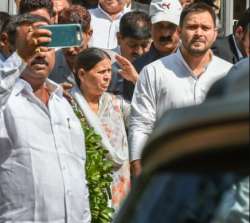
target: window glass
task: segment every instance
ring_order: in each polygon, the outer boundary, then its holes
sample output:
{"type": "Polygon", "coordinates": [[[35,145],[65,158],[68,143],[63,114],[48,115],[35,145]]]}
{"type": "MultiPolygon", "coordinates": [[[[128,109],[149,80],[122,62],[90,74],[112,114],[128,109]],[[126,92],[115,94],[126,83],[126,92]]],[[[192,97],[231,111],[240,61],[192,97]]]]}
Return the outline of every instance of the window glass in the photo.
{"type": "MultiPolygon", "coordinates": [[[[150,180],[139,202],[136,206],[135,215],[131,222],[136,223],[150,223],[154,222],[161,223],[182,223],[211,222],[216,223],[218,222],[223,223],[221,216],[229,216],[231,208],[234,206],[237,201],[236,191],[240,189],[238,185],[245,179],[243,177],[228,173],[228,174],[207,175],[187,174],[173,174],[159,173],[150,180]]],[[[244,210],[249,212],[249,178],[244,184],[245,189],[241,188],[241,190],[245,190],[245,192],[240,191],[243,195],[245,203],[239,212],[238,217],[239,218],[244,210]],[[248,197],[246,192],[248,188],[248,197]]],[[[237,223],[241,221],[233,221],[237,223]]]]}

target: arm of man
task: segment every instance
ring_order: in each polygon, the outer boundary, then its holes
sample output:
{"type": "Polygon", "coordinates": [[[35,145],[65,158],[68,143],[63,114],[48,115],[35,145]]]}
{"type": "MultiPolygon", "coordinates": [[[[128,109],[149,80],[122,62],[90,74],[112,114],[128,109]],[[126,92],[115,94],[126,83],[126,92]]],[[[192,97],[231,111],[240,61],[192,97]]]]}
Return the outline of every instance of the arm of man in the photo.
{"type": "Polygon", "coordinates": [[[0,110],[2,109],[7,102],[9,96],[11,92],[16,80],[24,69],[26,65],[22,60],[17,54],[15,51],[5,62],[4,62],[2,67],[0,67],[0,110]]]}
{"type": "Polygon", "coordinates": [[[34,22],[34,26],[28,25],[23,25],[28,27],[21,30],[25,33],[19,34],[19,27],[17,28],[16,43],[16,52],[9,57],[6,62],[1,65],[0,70],[0,111],[3,109],[5,104],[6,104],[11,93],[17,78],[18,78],[26,66],[26,61],[34,55],[37,48],[40,44],[49,42],[51,34],[48,30],[42,29],[38,29],[34,22]]]}
{"type": "Polygon", "coordinates": [[[122,97],[121,98],[121,110],[122,114],[126,129],[128,129],[129,123],[129,119],[131,104],[126,100],[122,97]]]}
{"type": "Polygon", "coordinates": [[[148,138],[149,134],[152,132],[153,128],[156,118],[156,90],[155,88],[156,82],[154,70],[150,65],[144,68],[140,74],[138,80],[136,84],[131,106],[131,110],[129,124],[129,144],[130,152],[131,168],[132,174],[136,175],[140,174],[140,158],[143,147],[148,138]]]}

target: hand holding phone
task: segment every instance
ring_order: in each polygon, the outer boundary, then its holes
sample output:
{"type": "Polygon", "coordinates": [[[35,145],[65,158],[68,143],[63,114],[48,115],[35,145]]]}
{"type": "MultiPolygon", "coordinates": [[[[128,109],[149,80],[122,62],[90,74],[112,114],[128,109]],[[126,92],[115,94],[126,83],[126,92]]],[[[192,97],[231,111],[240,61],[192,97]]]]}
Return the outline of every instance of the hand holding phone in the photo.
{"type": "Polygon", "coordinates": [[[56,24],[54,25],[46,25],[40,26],[40,28],[49,30],[52,34],[51,38],[52,38],[51,42],[49,43],[43,44],[43,46],[46,46],[50,48],[59,48],[57,47],[63,48],[76,47],[80,47],[82,43],[83,39],[81,25],[79,24],[56,24]]]}
{"type": "MultiPolygon", "coordinates": [[[[52,33],[47,30],[41,29],[38,28],[37,23],[33,23],[32,25],[27,24],[26,27],[28,28],[24,29],[25,33],[17,35],[16,36],[16,49],[20,57],[25,61],[26,61],[30,58],[36,53],[37,47],[44,44],[48,44],[51,40],[51,34],[52,33]]],[[[18,29],[17,32],[18,33],[23,31],[18,29]]],[[[40,23],[39,26],[41,25],[40,23]]]]}

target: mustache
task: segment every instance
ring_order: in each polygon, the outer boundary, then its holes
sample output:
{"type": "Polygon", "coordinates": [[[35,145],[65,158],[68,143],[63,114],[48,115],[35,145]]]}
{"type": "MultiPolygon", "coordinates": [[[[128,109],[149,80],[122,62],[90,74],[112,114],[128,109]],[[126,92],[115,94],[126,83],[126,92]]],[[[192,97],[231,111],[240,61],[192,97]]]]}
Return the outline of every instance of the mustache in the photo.
{"type": "Polygon", "coordinates": [[[31,63],[31,65],[42,64],[43,65],[47,65],[48,66],[49,65],[48,61],[43,58],[38,57],[34,59],[31,63]]]}
{"type": "Polygon", "coordinates": [[[161,36],[159,39],[160,42],[171,42],[172,41],[172,37],[170,36],[161,36]]]}
{"type": "Polygon", "coordinates": [[[202,38],[193,38],[191,41],[192,43],[197,42],[204,42],[206,41],[202,38]]]}

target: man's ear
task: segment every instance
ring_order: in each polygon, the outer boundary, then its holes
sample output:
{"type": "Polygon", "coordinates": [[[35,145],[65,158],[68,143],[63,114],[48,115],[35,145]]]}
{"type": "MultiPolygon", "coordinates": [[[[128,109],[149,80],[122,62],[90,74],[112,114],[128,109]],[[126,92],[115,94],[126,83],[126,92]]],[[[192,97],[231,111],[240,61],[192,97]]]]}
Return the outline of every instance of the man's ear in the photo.
{"type": "Polygon", "coordinates": [[[86,36],[86,40],[84,40],[85,43],[86,41],[88,45],[93,33],[93,29],[91,27],[89,30],[85,32],[86,36]]]}
{"type": "Polygon", "coordinates": [[[93,33],[93,30],[94,29],[90,28],[87,33],[89,37],[89,40],[91,38],[93,33]]]}
{"type": "Polygon", "coordinates": [[[216,41],[218,34],[218,28],[215,28],[214,38],[213,41],[216,41]]]}
{"type": "Polygon", "coordinates": [[[0,46],[1,48],[5,46],[4,41],[2,39],[2,33],[0,36],[0,46]]]}
{"type": "Polygon", "coordinates": [[[180,38],[182,30],[180,26],[176,26],[178,27],[176,29],[179,36],[180,38]]]}
{"type": "Polygon", "coordinates": [[[8,43],[8,34],[6,32],[2,32],[4,33],[1,33],[0,37],[0,41],[2,46],[5,45],[9,44],[8,43]]]}
{"type": "Polygon", "coordinates": [[[239,27],[236,27],[234,34],[237,39],[242,39],[243,34],[244,36],[244,31],[242,26],[237,26],[239,27]]]}

